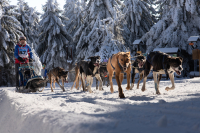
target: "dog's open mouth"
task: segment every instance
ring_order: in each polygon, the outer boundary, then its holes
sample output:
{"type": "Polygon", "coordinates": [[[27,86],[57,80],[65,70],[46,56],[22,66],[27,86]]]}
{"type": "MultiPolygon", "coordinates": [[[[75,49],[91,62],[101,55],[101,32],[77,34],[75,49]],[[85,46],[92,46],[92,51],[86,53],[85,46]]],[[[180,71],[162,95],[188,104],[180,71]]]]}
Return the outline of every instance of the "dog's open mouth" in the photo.
{"type": "Polygon", "coordinates": [[[181,75],[181,71],[174,69],[173,69],[176,73],[176,74],[180,76],[181,75]]]}
{"type": "Polygon", "coordinates": [[[175,71],[177,75],[181,75],[181,71],[176,71],[175,69],[175,71]]]}
{"type": "Polygon", "coordinates": [[[100,64],[96,63],[93,65],[99,67],[99,65],[100,64]]]}
{"type": "Polygon", "coordinates": [[[139,68],[142,68],[144,64],[144,62],[139,62],[141,63],[138,63],[139,68]]]}

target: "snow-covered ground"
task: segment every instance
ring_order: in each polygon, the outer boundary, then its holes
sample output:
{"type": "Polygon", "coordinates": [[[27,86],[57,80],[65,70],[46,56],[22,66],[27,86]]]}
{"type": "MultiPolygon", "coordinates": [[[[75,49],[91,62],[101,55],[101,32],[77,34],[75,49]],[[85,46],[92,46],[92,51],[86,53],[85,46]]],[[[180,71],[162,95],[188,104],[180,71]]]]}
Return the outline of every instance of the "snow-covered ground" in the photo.
{"type": "MultiPolygon", "coordinates": [[[[104,91],[96,90],[95,83],[93,83],[93,93],[83,92],[74,88],[71,92],[72,83],[65,84],[66,92],[63,93],[59,87],[56,87],[55,92],[50,92],[49,86],[41,93],[32,93],[26,94],[16,93],[13,87],[8,87],[0,88],[0,133],[123,133],[191,133],[200,133],[200,78],[186,79],[180,79],[176,78],[175,82],[176,88],[172,91],[165,91],[165,87],[171,86],[171,81],[162,79],[160,83],[160,89],[161,95],[156,95],[155,92],[153,80],[147,80],[147,89],[144,93],[140,89],[136,89],[136,82],[134,89],[129,91],[125,90],[126,84],[126,79],[124,79],[122,87],[123,87],[126,98],[121,100],[118,96],[118,88],[114,79],[114,88],[115,92],[111,95],[109,87],[104,87],[104,91]]],[[[142,81],[139,86],[142,87],[142,81]]]]}

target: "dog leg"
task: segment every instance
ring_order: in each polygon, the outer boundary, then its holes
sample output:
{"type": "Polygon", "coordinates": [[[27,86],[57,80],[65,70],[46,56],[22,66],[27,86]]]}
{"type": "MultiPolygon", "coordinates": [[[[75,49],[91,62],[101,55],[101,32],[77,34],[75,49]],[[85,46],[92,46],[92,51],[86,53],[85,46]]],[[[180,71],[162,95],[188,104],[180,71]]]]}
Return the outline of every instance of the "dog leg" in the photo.
{"type": "Polygon", "coordinates": [[[87,91],[86,90],[85,77],[85,76],[84,72],[83,74],[82,72],[81,78],[83,91],[87,91]]]}
{"type": "Polygon", "coordinates": [[[82,82],[80,82],[80,83],[79,85],[79,81],[81,81],[81,75],[80,74],[78,81],[78,90],[80,88],[81,90],[82,82]]]}
{"type": "Polygon", "coordinates": [[[76,90],[78,86],[77,84],[77,80],[78,80],[78,84],[79,84],[80,72],[79,68],[78,67],[77,65],[75,68],[75,79],[73,84],[71,88],[71,90],[72,90],[76,82],[76,90]]]}
{"type": "Polygon", "coordinates": [[[122,87],[121,86],[120,77],[120,73],[115,73],[115,77],[118,85],[119,97],[121,98],[125,98],[124,94],[123,93],[122,87]]]}
{"type": "Polygon", "coordinates": [[[88,88],[88,90],[91,94],[92,93],[91,86],[93,81],[93,77],[89,76],[87,76],[86,79],[86,85],[87,83],[86,88],[88,88]]]}
{"type": "Polygon", "coordinates": [[[158,77],[158,86],[162,77],[162,74],[159,74],[158,77]]]}
{"type": "Polygon", "coordinates": [[[97,78],[95,78],[96,80],[96,90],[98,90],[98,82],[97,78]]]}
{"type": "Polygon", "coordinates": [[[55,90],[55,82],[57,81],[53,80],[53,87],[55,90]]]}
{"type": "Polygon", "coordinates": [[[135,80],[135,68],[133,68],[131,76],[132,81],[131,85],[131,89],[133,89],[135,80]]]}
{"type": "Polygon", "coordinates": [[[126,89],[129,90],[131,89],[130,84],[131,74],[130,76],[131,71],[132,70],[126,72],[127,80],[127,85],[126,89]]]}
{"type": "Polygon", "coordinates": [[[109,77],[110,76],[106,77],[107,83],[107,87],[108,87],[110,83],[109,81],[109,77]]]}
{"type": "Polygon", "coordinates": [[[144,77],[143,82],[142,91],[144,92],[146,88],[146,83],[147,77],[150,72],[150,70],[151,66],[147,67],[144,68],[148,70],[144,70],[144,77]]]}
{"type": "Polygon", "coordinates": [[[60,87],[63,91],[64,92],[65,91],[64,86],[61,86],[57,78],[56,81],[56,82],[60,87]]]}
{"type": "Polygon", "coordinates": [[[120,73],[119,79],[120,81],[120,83],[121,85],[124,78],[124,74],[122,73],[120,73]]]}
{"type": "Polygon", "coordinates": [[[52,83],[52,79],[50,75],[50,82],[51,92],[53,92],[52,83]]]}
{"type": "Polygon", "coordinates": [[[174,78],[174,73],[170,73],[169,75],[170,81],[171,79],[172,87],[171,88],[167,87],[166,88],[165,90],[168,90],[166,91],[170,90],[174,90],[175,89],[174,78]]]}
{"type": "Polygon", "coordinates": [[[62,77],[62,85],[64,89],[64,79],[62,77]]]}
{"type": "Polygon", "coordinates": [[[155,72],[153,72],[153,76],[155,85],[156,94],[160,94],[159,89],[159,85],[157,77],[157,73],[155,72]]]}
{"type": "Polygon", "coordinates": [[[143,82],[142,91],[144,92],[146,87],[146,83],[147,77],[144,77],[143,82]]]}
{"type": "Polygon", "coordinates": [[[109,72],[109,76],[110,86],[110,90],[112,94],[114,92],[113,87],[112,76],[113,78],[113,71],[109,72]]]}
{"type": "Polygon", "coordinates": [[[76,87],[75,87],[78,91],[79,87],[80,76],[78,74],[78,77],[75,82],[76,82],[76,87]]]}
{"type": "Polygon", "coordinates": [[[100,74],[96,74],[95,76],[97,80],[98,78],[99,83],[100,81],[99,86],[99,90],[103,90],[101,77],[100,74]]]}
{"type": "Polygon", "coordinates": [[[143,77],[143,73],[140,73],[139,78],[137,85],[137,89],[139,89],[139,84],[143,77]]]}

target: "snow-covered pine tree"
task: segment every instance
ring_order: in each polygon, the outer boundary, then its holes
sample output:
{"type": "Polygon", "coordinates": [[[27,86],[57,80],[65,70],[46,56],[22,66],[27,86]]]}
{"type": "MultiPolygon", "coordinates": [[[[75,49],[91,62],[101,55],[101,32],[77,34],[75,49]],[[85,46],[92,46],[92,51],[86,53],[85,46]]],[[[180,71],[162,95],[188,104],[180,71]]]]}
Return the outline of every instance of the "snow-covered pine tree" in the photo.
{"type": "Polygon", "coordinates": [[[14,10],[15,6],[11,6],[7,0],[0,0],[0,86],[12,86],[15,84],[15,80],[14,61],[14,49],[15,45],[17,42],[19,37],[23,35],[23,34],[21,31],[21,27],[20,23],[15,17],[18,13],[17,14],[14,10]]]}
{"type": "MultiPolygon", "coordinates": [[[[85,4],[84,0],[66,0],[66,4],[64,6],[64,10],[62,14],[63,18],[66,18],[63,20],[63,24],[64,24],[66,29],[72,37],[74,35],[81,26],[83,24],[82,20],[83,22],[84,12],[86,11],[83,11],[85,4]]],[[[69,48],[68,46],[66,50],[68,54],[69,55],[71,55],[68,57],[75,57],[76,45],[74,44],[77,44],[78,40],[74,40],[74,42],[70,44],[69,48]]],[[[76,58],[71,58],[73,59],[72,63],[73,65],[73,61],[74,62],[76,58]]]]}
{"type": "MultiPolygon", "coordinates": [[[[123,13],[125,14],[125,18],[127,23],[124,27],[124,36],[126,41],[126,45],[129,47],[132,47],[132,43],[137,39],[139,39],[147,32],[148,32],[153,25],[156,20],[154,15],[155,13],[155,11],[153,7],[152,8],[153,2],[152,0],[125,0],[124,2],[125,6],[123,9],[123,13]]],[[[132,49],[135,49],[134,45],[132,49]]]]}
{"type": "Polygon", "coordinates": [[[146,43],[147,47],[147,52],[149,52],[153,50],[153,49],[157,47],[162,48],[179,47],[180,50],[181,48],[182,53],[186,53],[185,54],[181,56],[185,59],[184,60],[183,64],[184,68],[187,68],[189,64],[188,62],[189,57],[188,54],[192,54],[192,50],[187,41],[190,36],[195,36],[200,35],[200,24],[199,26],[200,18],[200,1],[198,0],[159,0],[160,4],[161,6],[162,4],[162,18],[151,28],[149,32],[145,34],[142,38],[142,40],[146,43]]]}
{"type": "Polygon", "coordinates": [[[62,13],[63,17],[64,17],[68,19],[63,20],[64,25],[65,23],[66,28],[69,33],[69,34],[73,36],[74,34],[80,27],[81,26],[84,15],[84,11],[83,11],[85,2],[84,4],[83,0],[66,0],[66,4],[64,6],[64,12],[62,13]]]}
{"type": "Polygon", "coordinates": [[[36,52],[38,53],[41,59],[42,63],[46,63],[46,65],[47,69],[51,69],[55,67],[61,67],[67,70],[69,69],[69,66],[67,62],[67,58],[66,56],[67,54],[65,48],[66,50],[66,46],[70,45],[71,40],[72,42],[72,37],[69,35],[64,26],[61,20],[65,19],[60,15],[61,11],[58,6],[57,2],[53,0],[48,0],[48,1],[43,7],[44,14],[41,16],[41,20],[39,24],[40,25],[40,29],[39,42],[36,52]]]}
{"type": "Polygon", "coordinates": [[[33,8],[29,7],[27,3],[22,0],[18,0],[17,6],[18,4],[18,9],[15,10],[21,15],[16,16],[18,17],[17,18],[21,24],[22,26],[23,31],[22,29],[22,31],[26,37],[27,38],[27,42],[29,45],[33,45],[34,49],[36,47],[38,38],[38,29],[39,17],[40,13],[38,12],[33,8]]]}
{"type": "Polygon", "coordinates": [[[27,32],[28,37],[30,42],[27,43],[31,44],[34,49],[36,48],[38,44],[39,30],[39,17],[40,13],[36,11],[36,9],[31,7],[30,9],[29,16],[29,32],[27,32]]]}
{"type": "Polygon", "coordinates": [[[124,4],[119,1],[120,0],[89,0],[85,2],[88,3],[84,9],[85,13],[85,14],[82,26],[78,29],[74,36],[74,40],[78,40],[78,42],[76,48],[77,61],[81,60],[82,59],[86,59],[91,56],[98,55],[100,55],[102,59],[108,59],[112,54],[117,52],[120,51],[125,51],[125,48],[123,44],[123,38],[120,32],[122,19],[124,17],[121,10],[121,6],[124,4]]]}

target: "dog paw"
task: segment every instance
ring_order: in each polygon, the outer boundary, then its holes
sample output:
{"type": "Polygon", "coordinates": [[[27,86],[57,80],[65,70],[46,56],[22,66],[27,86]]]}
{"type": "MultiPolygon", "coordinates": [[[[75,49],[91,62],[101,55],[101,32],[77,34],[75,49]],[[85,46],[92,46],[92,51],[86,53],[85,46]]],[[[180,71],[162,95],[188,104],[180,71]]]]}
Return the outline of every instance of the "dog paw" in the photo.
{"type": "Polygon", "coordinates": [[[121,98],[125,98],[124,94],[119,94],[120,99],[121,98]]]}
{"type": "Polygon", "coordinates": [[[156,94],[160,95],[161,94],[158,90],[156,93],[156,94]]]}
{"type": "Polygon", "coordinates": [[[134,83],[131,83],[131,89],[133,89],[134,85],[134,83]]]}
{"type": "Polygon", "coordinates": [[[130,90],[131,88],[130,87],[126,87],[126,90],[130,90]]]}
{"type": "Polygon", "coordinates": [[[146,90],[145,87],[142,87],[141,91],[142,90],[144,92],[146,90]]]}
{"type": "Polygon", "coordinates": [[[167,87],[165,89],[166,91],[170,91],[168,90],[171,88],[167,87]]]}
{"type": "Polygon", "coordinates": [[[115,92],[114,91],[113,88],[110,88],[111,93],[115,92]]]}

